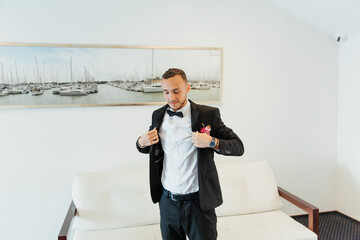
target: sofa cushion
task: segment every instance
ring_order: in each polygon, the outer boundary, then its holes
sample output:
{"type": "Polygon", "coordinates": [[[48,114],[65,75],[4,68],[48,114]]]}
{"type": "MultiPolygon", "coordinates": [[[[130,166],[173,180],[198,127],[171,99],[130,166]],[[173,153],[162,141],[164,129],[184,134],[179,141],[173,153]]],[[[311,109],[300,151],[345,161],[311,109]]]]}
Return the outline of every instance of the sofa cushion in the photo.
{"type": "Polygon", "coordinates": [[[266,161],[244,162],[235,157],[227,157],[227,159],[219,159],[216,163],[218,171],[224,202],[221,206],[217,208],[217,216],[227,216],[277,210],[282,206],[281,198],[279,195],[275,178],[271,170],[266,161]]]}
{"type": "MultiPolygon", "coordinates": [[[[228,217],[222,217],[218,218],[217,231],[218,229],[218,240],[317,240],[317,236],[311,231],[282,212],[278,210],[262,213],[252,214],[228,217]]],[[[124,228],[119,229],[96,231],[76,231],[73,240],[145,240],[161,240],[160,224],[158,224],[145,226],[124,228]]]]}
{"type": "MultiPolygon", "coordinates": [[[[160,224],[151,225],[138,227],[132,227],[119,229],[96,231],[77,231],[73,234],[71,239],[76,240],[161,240],[160,224]]],[[[218,240],[236,240],[239,238],[234,238],[234,236],[227,236],[228,227],[217,226],[218,234],[218,240]]]]}
{"type": "Polygon", "coordinates": [[[220,229],[225,239],[241,239],[248,240],[246,239],[257,240],[317,240],[317,235],[304,226],[293,219],[280,210],[260,213],[218,218],[218,229],[220,229]]]}
{"type": "Polygon", "coordinates": [[[73,227],[78,230],[98,230],[120,228],[159,223],[160,218],[158,205],[153,204],[150,195],[148,166],[141,168],[131,168],[115,171],[77,174],[73,182],[72,194],[74,203],[77,208],[77,215],[75,219],[73,227]]]}
{"type": "Polygon", "coordinates": [[[143,226],[137,227],[133,227],[118,229],[111,230],[93,231],[77,231],[75,232],[73,240],[161,240],[160,224],[156,224],[154,225],[143,226]]]}

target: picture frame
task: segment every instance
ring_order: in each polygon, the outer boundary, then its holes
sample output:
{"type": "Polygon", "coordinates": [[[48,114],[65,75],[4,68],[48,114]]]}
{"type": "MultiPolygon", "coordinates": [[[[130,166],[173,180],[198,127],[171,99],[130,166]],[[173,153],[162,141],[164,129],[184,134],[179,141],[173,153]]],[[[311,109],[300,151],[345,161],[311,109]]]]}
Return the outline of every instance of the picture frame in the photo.
{"type": "Polygon", "coordinates": [[[223,59],[223,47],[195,47],[161,46],[111,45],[83,44],[55,44],[33,43],[0,43],[0,108],[32,108],[116,106],[139,105],[161,105],[165,103],[161,87],[161,76],[168,68],[179,68],[184,70],[191,85],[191,89],[187,97],[199,103],[210,104],[222,103],[223,59]]]}

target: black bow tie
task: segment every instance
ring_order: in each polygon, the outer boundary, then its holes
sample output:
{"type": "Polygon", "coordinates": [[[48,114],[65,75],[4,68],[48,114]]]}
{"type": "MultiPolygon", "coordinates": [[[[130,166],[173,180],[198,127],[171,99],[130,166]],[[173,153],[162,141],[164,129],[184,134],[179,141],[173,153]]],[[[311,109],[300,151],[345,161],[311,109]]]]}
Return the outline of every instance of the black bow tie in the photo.
{"type": "Polygon", "coordinates": [[[171,117],[175,115],[182,118],[183,117],[183,113],[181,112],[176,112],[169,110],[167,110],[167,114],[168,112],[169,116],[171,116],[171,117]]]}

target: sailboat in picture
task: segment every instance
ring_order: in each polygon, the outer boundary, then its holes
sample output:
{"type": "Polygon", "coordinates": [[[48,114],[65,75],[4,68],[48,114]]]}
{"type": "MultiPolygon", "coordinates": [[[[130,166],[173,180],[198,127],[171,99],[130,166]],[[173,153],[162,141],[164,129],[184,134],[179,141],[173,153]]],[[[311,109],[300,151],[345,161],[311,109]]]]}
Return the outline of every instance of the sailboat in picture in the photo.
{"type": "MultiPolygon", "coordinates": [[[[33,88],[31,92],[32,94],[32,96],[38,96],[43,94],[45,92],[40,88],[42,87],[37,86],[33,88]]],[[[39,74],[37,61],[37,57],[35,55],[36,71],[36,75],[38,80],[41,86],[41,79],[39,74]]]]}
{"type": "MultiPolygon", "coordinates": [[[[72,86],[72,87],[62,91],[60,89],[60,96],[85,96],[89,94],[83,89],[79,86],[72,86]]],[[[73,82],[72,69],[72,58],[70,55],[70,77],[71,83],[73,82]]]]}
{"type": "Polygon", "coordinates": [[[6,89],[0,89],[0,97],[4,96],[8,96],[9,94],[8,90],[6,89]]]}
{"type": "Polygon", "coordinates": [[[9,89],[5,88],[5,80],[4,73],[3,64],[1,64],[2,70],[2,79],[3,85],[0,89],[0,97],[4,96],[8,96],[9,94],[8,90],[9,89]]]}

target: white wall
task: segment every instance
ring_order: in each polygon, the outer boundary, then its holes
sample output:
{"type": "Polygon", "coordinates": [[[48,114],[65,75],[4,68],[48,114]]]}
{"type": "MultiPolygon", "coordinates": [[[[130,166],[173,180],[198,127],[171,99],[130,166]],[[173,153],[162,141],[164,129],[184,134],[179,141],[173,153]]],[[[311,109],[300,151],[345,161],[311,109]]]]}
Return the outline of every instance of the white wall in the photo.
{"type": "Polygon", "coordinates": [[[360,98],[359,92],[360,88],[360,72],[359,68],[360,58],[360,34],[348,36],[348,41],[341,43],[339,51],[339,87],[338,122],[338,153],[337,188],[337,198],[336,207],[339,211],[352,217],[360,221],[360,160],[360,110],[359,106],[360,98]]]}
{"type": "MultiPolygon", "coordinates": [[[[335,41],[304,22],[263,1],[244,0],[240,1],[159,1],[48,1],[42,0],[24,1],[2,0],[0,4],[0,42],[79,43],[196,46],[216,46],[224,48],[224,65],[223,104],[219,105],[224,122],[235,130],[245,143],[245,154],[243,160],[268,160],[280,185],[326,211],[335,209],[335,178],[336,166],[338,45],[335,41]]],[[[149,126],[151,113],[157,106],[129,107],[26,109],[0,110],[0,152],[1,156],[0,181],[0,240],[32,238],[39,240],[55,239],[59,230],[71,199],[71,180],[76,172],[105,170],[128,165],[147,164],[147,156],[136,152],[134,142],[149,126]]],[[[303,213],[285,205],[287,213],[303,213]]]]}

